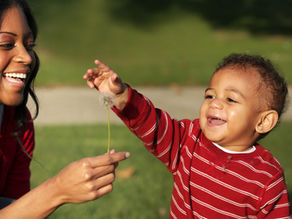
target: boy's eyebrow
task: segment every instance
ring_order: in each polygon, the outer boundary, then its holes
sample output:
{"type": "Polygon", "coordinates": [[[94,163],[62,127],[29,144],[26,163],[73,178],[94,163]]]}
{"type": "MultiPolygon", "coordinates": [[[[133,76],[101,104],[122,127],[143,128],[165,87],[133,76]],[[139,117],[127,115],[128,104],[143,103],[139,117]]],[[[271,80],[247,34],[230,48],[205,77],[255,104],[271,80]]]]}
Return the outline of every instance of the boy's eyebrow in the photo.
{"type": "MultiPolygon", "coordinates": [[[[228,88],[224,90],[227,90],[225,91],[237,93],[239,95],[243,98],[246,99],[244,94],[238,90],[233,88],[228,88]]],[[[206,88],[205,91],[205,93],[210,90],[216,90],[213,88],[206,88]]]]}
{"type": "Polygon", "coordinates": [[[232,88],[229,88],[225,90],[228,91],[234,92],[238,94],[243,98],[245,99],[245,95],[243,93],[236,89],[232,88]]]}
{"type": "Polygon", "coordinates": [[[210,90],[214,90],[214,88],[209,88],[209,87],[205,89],[205,93],[210,90]]]}

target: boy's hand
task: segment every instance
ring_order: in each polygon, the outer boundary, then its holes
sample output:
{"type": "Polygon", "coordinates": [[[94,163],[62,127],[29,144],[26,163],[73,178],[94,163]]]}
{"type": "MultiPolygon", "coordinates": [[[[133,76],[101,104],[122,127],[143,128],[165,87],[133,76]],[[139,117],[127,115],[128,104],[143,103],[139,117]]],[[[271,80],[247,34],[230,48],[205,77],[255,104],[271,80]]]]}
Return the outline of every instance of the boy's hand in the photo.
{"type": "Polygon", "coordinates": [[[87,83],[90,88],[94,88],[94,87],[102,93],[110,92],[111,93],[115,95],[121,94],[124,91],[125,87],[121,80],[115,72],[109,67],[98,60],[95,60],[95,64],[96,64],[98,68],[96,68],[88,69],[86,74],[82,77],[87,80],[87,83]]]}
{"type": "Polygon", "coordinates": [[[91,88],[95,88],[102,94],[106,94],[106,93],[114,95],[114,99],[113,102],[116,107],[121,111],[124,107],[127,101],[128,97],[128,92],[127,85],[123,83],[117,74],[109,67],[98,60],[95,60],[95,64],[96,64],[98,68],[96,68],[88,69],[86,74],[82,77],[87,81],[87,85],[91,88]]]}

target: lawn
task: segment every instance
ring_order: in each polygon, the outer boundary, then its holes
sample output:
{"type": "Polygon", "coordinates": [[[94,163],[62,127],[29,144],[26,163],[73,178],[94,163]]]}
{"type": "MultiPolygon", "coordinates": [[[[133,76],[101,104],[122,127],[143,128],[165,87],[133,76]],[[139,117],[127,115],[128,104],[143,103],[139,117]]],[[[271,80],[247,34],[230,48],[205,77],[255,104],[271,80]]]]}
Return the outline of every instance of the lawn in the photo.
{"type": "MultiPolygon", "coordinates": [[[[114,184],[114,190],[111,194],[96,201],[77,205],[73,204],[63,206],[56,211],[50,218],[87,218],[151,218],[168,218],[168,214],[172,184],[172,178],[170,174],[161,163],[147,152],[136,137],[131,134],[124,126],[112,126],[112,145],[118,151],[130,151],[131,158],[119,164],[118,170],[126,171],[130,169],[134,171],[133,175],[129,175],[125,177],[118,176],[114,184]]],[[[37,146],[35,156],[36,161],[32,161],[32,186],[38,185],[48,177],[54,175],[67,164],[72,161],[88,156],[95,156],[106,152],[107,146],[107,130],[106,126],[100,125],[95,126],[91,125],[84,126],[48,126],[36,128],[36,136],[37,146]]]]}
{"type": "MultiPolygon", "coordinates": [[[[172,177],[162,163],[152,156],[142,145],[138,139],[134,136],[123,126],[112,126],[112,145],[118,151],[127,151],[131,152],[131,156],[128,160],[121,162],[118,168],[117,176],[114,186],[114,191],[110,194],[95,201],[77,205],[71,204],[63,206],[56,211],[50,218],[128,218],[168,218],[168,213],[172,187],[172,177]],[[128,174],[118,175],[124,171],[128,174]],[[130,174],[129,170],[135,170],[130,174]]],[[[36,186],[49,177],[54,175],[67,164],[75,160],[88,156],[95,156],[106,152],[107,142],[107,127],[103,125],[78,125],[74,126],[36,126],[36,135],[37,147],[35,153],[35,159],[37,160],[32,162],[32,187],[36,186]]],[[[265,146],[270,149],[281,163],[285,172],[289,193],[292,194],[292,161],[290,157],[292,153],[292,149],[290,146],[292,139],[289,130],[292,130],[292,122],[284,122],[262,142],[265,146]]]]}

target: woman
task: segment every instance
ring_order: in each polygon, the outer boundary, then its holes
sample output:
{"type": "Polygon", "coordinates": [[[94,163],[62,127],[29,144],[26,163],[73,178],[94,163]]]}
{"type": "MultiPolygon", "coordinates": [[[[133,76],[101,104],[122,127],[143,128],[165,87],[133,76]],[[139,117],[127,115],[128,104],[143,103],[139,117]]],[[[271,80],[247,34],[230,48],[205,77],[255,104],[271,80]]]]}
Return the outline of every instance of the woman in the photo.
{"type": "Polygon", "coordinates": [[[39,61],[37,56],[33,49],[37,35],[37,27],[35,21],[25,0],[0,0],[0,68],[1,72],[0,81],[0,117],[1,124],[0,147],[0,196],[3,197],[17,200],[0,210],[0,218],[44,218],[53,212],[56,208],[65,203],[79,203],[90,200],[96,199],[112,191],[112,183],[114,180],[114,171],[117,165],[117,162],[127,158],[129,153],[111,151],[111,153],[95,157],[85,158],[70,164],[59,173],[31,191],[29,182],[30,174],[29,166],[34,148],[34,132],[33,125],[30,114],[26,106],[28,95],[30,95],[36,104],[36,116],[38,111],[38,105],[36,97],[33,90],[33,81],[37,74],[39,65],[39,61]]]}

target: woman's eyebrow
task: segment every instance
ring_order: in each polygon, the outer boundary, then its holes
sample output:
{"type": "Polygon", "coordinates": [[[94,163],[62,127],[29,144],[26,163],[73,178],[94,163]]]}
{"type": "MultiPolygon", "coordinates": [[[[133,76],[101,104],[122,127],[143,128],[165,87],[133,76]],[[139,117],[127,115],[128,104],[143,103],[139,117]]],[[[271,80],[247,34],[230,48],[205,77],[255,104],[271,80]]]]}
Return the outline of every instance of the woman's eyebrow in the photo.
{"type": "Polygon", "coordinates": [[[0,31],[0,34],[9,34],[15,36],[16,36],[18,35],[12,32],[2,31],[0,31]]]}

